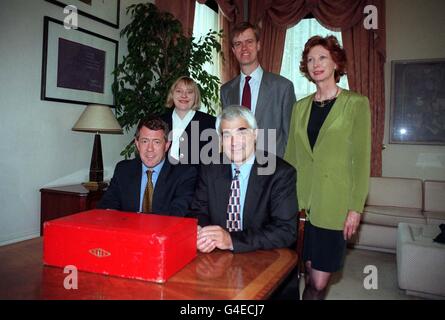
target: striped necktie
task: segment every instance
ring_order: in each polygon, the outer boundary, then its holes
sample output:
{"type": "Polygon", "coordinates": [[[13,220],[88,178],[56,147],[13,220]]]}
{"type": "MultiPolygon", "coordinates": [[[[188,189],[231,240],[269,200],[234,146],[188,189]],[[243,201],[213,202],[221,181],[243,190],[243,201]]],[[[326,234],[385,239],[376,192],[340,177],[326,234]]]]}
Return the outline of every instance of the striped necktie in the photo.
{"type": "Polygon", "coordinates": [[[227,224],[226,226],[229,232],[234,232],[241,231],[241,219],[240,214],[241,216],[240,203],[240,186],[239,177],[240,171],[237,169],[235,169],[235,174],[232,180],[231,185],[231,191],[228,204],[227,211],[227,224]]]}

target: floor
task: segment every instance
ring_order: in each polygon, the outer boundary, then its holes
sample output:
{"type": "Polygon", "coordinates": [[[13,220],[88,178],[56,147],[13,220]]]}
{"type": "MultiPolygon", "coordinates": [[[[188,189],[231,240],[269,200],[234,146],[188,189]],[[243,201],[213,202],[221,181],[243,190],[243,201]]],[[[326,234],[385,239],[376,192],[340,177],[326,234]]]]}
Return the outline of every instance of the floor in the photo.
{"type": "MultiPolygon", "coordinates": [[[[404,291],[398,288],[397,281],[397,276],[396,255],[394,254],[358,249],[348,249],[344,268],[342,272],[334,275],[331,281],[331,285],[326,297],[327,300],[344,300],[348,299],[365,300],[417,300],[421,298],[406,295],[404,291]]],[[[302,280],[300,285],[304,285],[302,280]]]]}
{"type": "MultiPolygon", "coordinates": [[[[347,300],[351,299],[358,300],[418,300],[422,298],[406,295],[404,291],[398,288],[397,279],[396,255],[392,254],[360,249],[348,249],[345,260],[345,264],[342,272],[334,274],[331,280],[331,284],[327,293],[326,300],[347,300]]],[[[272,300],[294,300],[298,295],[298,281],[295,275],[276,291],[276,294],[271,297],[272,300]]],[[[301,279],[299,290],[301,294],[304,290],[304,279],[301,279]]]]}

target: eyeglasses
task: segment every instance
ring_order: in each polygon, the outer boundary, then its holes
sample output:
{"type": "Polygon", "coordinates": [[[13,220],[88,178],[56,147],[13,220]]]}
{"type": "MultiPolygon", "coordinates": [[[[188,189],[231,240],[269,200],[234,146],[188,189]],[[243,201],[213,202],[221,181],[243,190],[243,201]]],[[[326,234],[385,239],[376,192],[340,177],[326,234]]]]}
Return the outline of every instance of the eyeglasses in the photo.
{"type": "Polygon", "coordinates": [[[247,137],[251,134],[253,133],[253,129],[249,128],[235,128],[237,129],[227,130],[223,130],[222,135],[223,139],[228,139],[232,137],[241,138],[247,137]]]}
{"type": "Polygon", "coordinates": [[[236,49],[242,48],[243,45],[249,47],[253,47],[256,42],[256,40],[254,39],[247,39],[249,40],[241,41],[237,41],[233,43],[233,47],[236,49]]]}

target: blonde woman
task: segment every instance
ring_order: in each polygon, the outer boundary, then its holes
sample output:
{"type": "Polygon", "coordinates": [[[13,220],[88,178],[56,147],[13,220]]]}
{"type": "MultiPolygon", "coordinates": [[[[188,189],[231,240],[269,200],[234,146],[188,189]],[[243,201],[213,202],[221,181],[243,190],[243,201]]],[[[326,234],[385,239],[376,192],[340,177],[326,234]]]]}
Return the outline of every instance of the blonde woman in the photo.
{"type": "Polygon", "coordinates": [[[208,143],[214,141],[212,139],[201,141],[200,137],[202,132],[207,129],[213,130],[216,136],[215,124],[216,118],[198,110],[201,103],[201,97],[199,89],[194,80],[188,77],[184,76],[177,79],[170,88],[165,107],[170,108],[162,118],[167,123],[171,129],[171,146],[169,152],[170,161],[178,161],[183,164],[199,164],[203,161],[202,156],[211,156],[208,153],[201,155],[202,148],[208,143]]]}

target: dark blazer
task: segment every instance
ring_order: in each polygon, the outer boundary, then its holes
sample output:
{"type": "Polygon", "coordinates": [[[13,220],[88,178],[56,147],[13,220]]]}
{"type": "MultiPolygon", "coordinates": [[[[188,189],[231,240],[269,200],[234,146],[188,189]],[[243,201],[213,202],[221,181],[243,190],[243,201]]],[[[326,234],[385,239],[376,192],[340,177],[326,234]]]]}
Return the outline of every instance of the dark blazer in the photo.
{"type": "MultiPolygon", "coordinates": [[[[215,125],[216,119],[215,117],[200,111],[197,111],[189,124],[186,128],[183,134],[180,139],[180,154],[184,154],[184,158],[180,159],[180,162],[184,164],[191,164],[193,159],[194,160],[193,164],[197,164],[195,158],[201,163],[199,155],[202,149],[207,143],[212,142],[216,143],[215,147],[218,148],[218,141],[213,141],[213,139],[209,138],[208,141],[201,141],[200,138],[201,133],[206,129],[215,129],[215,125]],[[196,121],[199,125],[199,135],[192,136],[192,122],[196,121]],[[192,138],[195,139],[196,137],[199,148],[199,153],[196,152],[197,150],[192,149],[192,138]]],[[[170,130],[172,130],[172,114],[175,108],[171,108],[161,117],[169,126],[170,130]]]]}
{"type": "MultiPolygon", "coordinates": [[[[270,175],[258,175],[258,168],[267,166],[269,164],[259,164],[260,154],[258,153],[251,171],[243,211],[243,231],[231,233],[234,252],[242,252],[275,248],[288,247],[296,241],[297,210],[298,206],[296,198],[296,170],[281,158],[276,157],[276,171],[270,175]]],[[[232,176],[231,164],[212,164],[201,167],[195,196],[192,203],[190,216],[198,218],[200,226],[213,225],[218,225],[226,229],[227,210],[232,176]]]]}
{"type": "MultiPolygon", "coordinates": [[[[261,82],[255,112],[255,116],[258,124],[258,128],[263,129],[276,129],[276,153],[279,157],[283,157],[285,150],[289,133],[290,121],[292,113],[293,107],[296,101],[295,93],[293,83],[289,80],[279,75],[264,71],[261,82]]],[[[221,88],[221,100],[223,108],[230,105],[238,105],[240,102],[240,81],[241,75],[224,84],[221,88]]],[[[266,147],[268,146],[267,132],[264,138],[259,134],[258,141],[259,149],[263,149],[273,151],[266,147]],[[262,145],[264,142],[264,148],[262,145]]]]}
{"type": "MultiPolygon", "coordinates": [[[[171,165],[166,159],[157,180],[153,194],[152,213],[164,215],[183,216],[187,213],[193,198],[197,176],[197,170],[194,166],[180,165],[171,165]]],[[[140,194],[142,169],[141,167],[142,163],[139,157],[131,160],[124,160],[119,162],[116,166],[113,177],[106,192],[97,206],[97,208],[108,209],[113,209],[123,211],[138,212],[140,204],[140,194]]]]}

